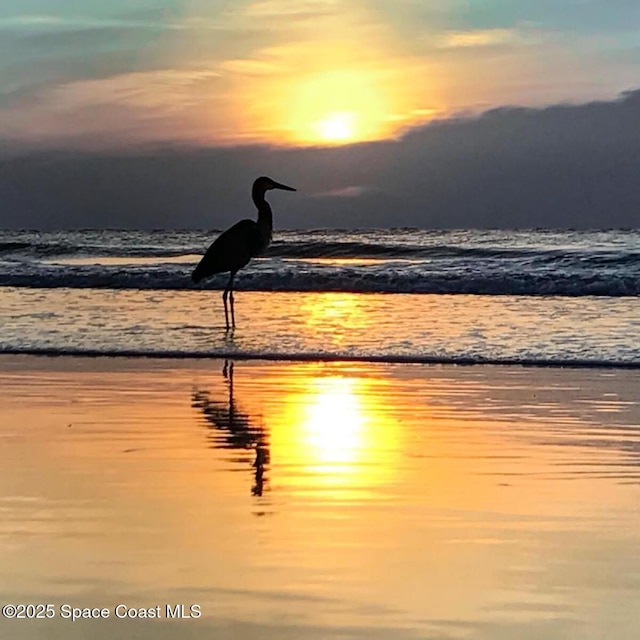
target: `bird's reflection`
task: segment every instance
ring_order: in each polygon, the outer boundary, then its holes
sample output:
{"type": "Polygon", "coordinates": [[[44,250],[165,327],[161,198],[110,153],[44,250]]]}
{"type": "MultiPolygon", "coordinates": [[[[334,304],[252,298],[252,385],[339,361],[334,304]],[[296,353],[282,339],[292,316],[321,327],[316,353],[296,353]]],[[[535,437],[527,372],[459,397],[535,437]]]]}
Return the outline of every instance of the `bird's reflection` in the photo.
{"type": "Polygon", "coordinates": [[[216,434],[212,438],[213,446],[227,449],[254,450],[255,456],[253,464],[254,474],[254,480],[252,488],[252,494],[261,497],[268,481],[266,474],[270,456],[269,449],[268,433],[262,426],[253,424],[250,416],[240,410],[234,398],[233,375],[233,363],[226,360],[222,371],[228,391],[228,397],[225,402],[211,398],[210,391],[197,389],[193,392],[192,401],[192,406],[201,411],[209,427],[216,430],[216,434]]]}

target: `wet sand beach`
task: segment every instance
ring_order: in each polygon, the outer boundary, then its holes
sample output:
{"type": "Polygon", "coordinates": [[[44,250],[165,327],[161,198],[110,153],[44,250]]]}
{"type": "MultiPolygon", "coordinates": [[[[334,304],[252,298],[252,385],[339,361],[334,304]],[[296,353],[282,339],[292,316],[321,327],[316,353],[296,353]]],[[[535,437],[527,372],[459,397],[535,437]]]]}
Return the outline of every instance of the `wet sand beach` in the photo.
{"type": "Polygon", "coordinates": [[[636,606],[640,592],[640,402],[640,370],[345,363],[42,357],[0,356],[0,563],[2,604],[53,604],[52,618],[1,620],[2,635],[18,639],[108,637],[155,638],[543,638],[635,639],[640,618],[636,606]],[[108,618],[73,621],[62,617],[63,606],[107,609],[108,618]],[[166,606],[184,605],[185,619],[169,619],[166,606]],[[159,617],[145,620],[140,612],[158,608],[159,617]]]}

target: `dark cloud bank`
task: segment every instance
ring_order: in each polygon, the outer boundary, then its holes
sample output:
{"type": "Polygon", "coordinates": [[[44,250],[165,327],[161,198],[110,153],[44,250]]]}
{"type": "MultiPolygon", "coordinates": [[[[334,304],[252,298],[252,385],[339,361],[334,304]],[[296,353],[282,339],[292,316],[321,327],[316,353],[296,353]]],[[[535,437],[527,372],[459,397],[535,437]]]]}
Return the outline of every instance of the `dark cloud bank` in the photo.
{"type": "Polygon", "coordinates": [[[640,226],[640,89],[611,102],[555,106],[542,109],[502,108],[475,117],[443,121],[413,130],[398,141],[370,143],[334,148],[276,149],[265,147],[209,148],[166,148],[132,152],[31,151],[19,154],[5,150],[0,158],[0,227],[53,229],[99,227],[122,228],[222,228],[239,217],[254,216],[249,197],[251,180],[264,173],[299,188],[298,194],[275,193],[271,196],[278,228],[402,226],[472,228],[603,228],[640,226]]]}

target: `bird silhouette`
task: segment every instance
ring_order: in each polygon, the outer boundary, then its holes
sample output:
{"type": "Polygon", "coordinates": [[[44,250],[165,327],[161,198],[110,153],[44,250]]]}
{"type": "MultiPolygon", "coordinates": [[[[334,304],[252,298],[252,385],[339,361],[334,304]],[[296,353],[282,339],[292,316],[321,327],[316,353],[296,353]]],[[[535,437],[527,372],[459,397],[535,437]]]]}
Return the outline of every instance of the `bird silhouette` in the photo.
{"type": "Polygon", "coordinates": [[[252,191],[252,199],[258,210],[258,220],[243,219],[219,235],[206,252],[192,273],[191,277],[194,283],[218,273],[230,272],[230,277],[222,295],[224,304],[226,331],[235,326],[233,283],[236,273],[248,264],[251,259],[263,253],[269,245],[272,237],[273,221],[271,207],[265,199],[265,192],[272,189],[280,189],[288,191],[297,191],[292,187],[282,184],[263,176],[254,181],[252,191]],[[231,325],[229,321],[228,297],[230,304],[231,325]]]}

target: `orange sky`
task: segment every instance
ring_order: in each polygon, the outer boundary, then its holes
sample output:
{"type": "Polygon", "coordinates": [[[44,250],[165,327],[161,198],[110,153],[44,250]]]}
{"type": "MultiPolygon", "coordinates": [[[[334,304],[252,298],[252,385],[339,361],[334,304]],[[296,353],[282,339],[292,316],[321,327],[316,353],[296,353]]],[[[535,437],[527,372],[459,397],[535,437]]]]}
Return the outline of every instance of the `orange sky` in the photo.
{"type": "Polygon", "coordinates": [[[102,145],[173,141],[208,145],[264,142],[275,144],[339,144],[397,136],[407,128],[462,112],[467,113],[505,104],[535,105],[609,97],[636,86],[639,68],[634,54],[639,40],[629,23],[633,7],[621,7],[613,18],[606,2],[592,2],[577,15],[566,7],[542,7],[534,0],[447,2],[398,0],[391,6],[368,0],[259,0],[238,2],[186,0],[174,4],[164,0],[113,1],[108,7],[89,1],[81,11],[69,0],[58,2],[54,11],[44,0],[28,4],[8,0],[0,11],[0,37],[9,47],[0,68],[3,91],[0,102],[0,137],[14,141],[102,145]]]}

